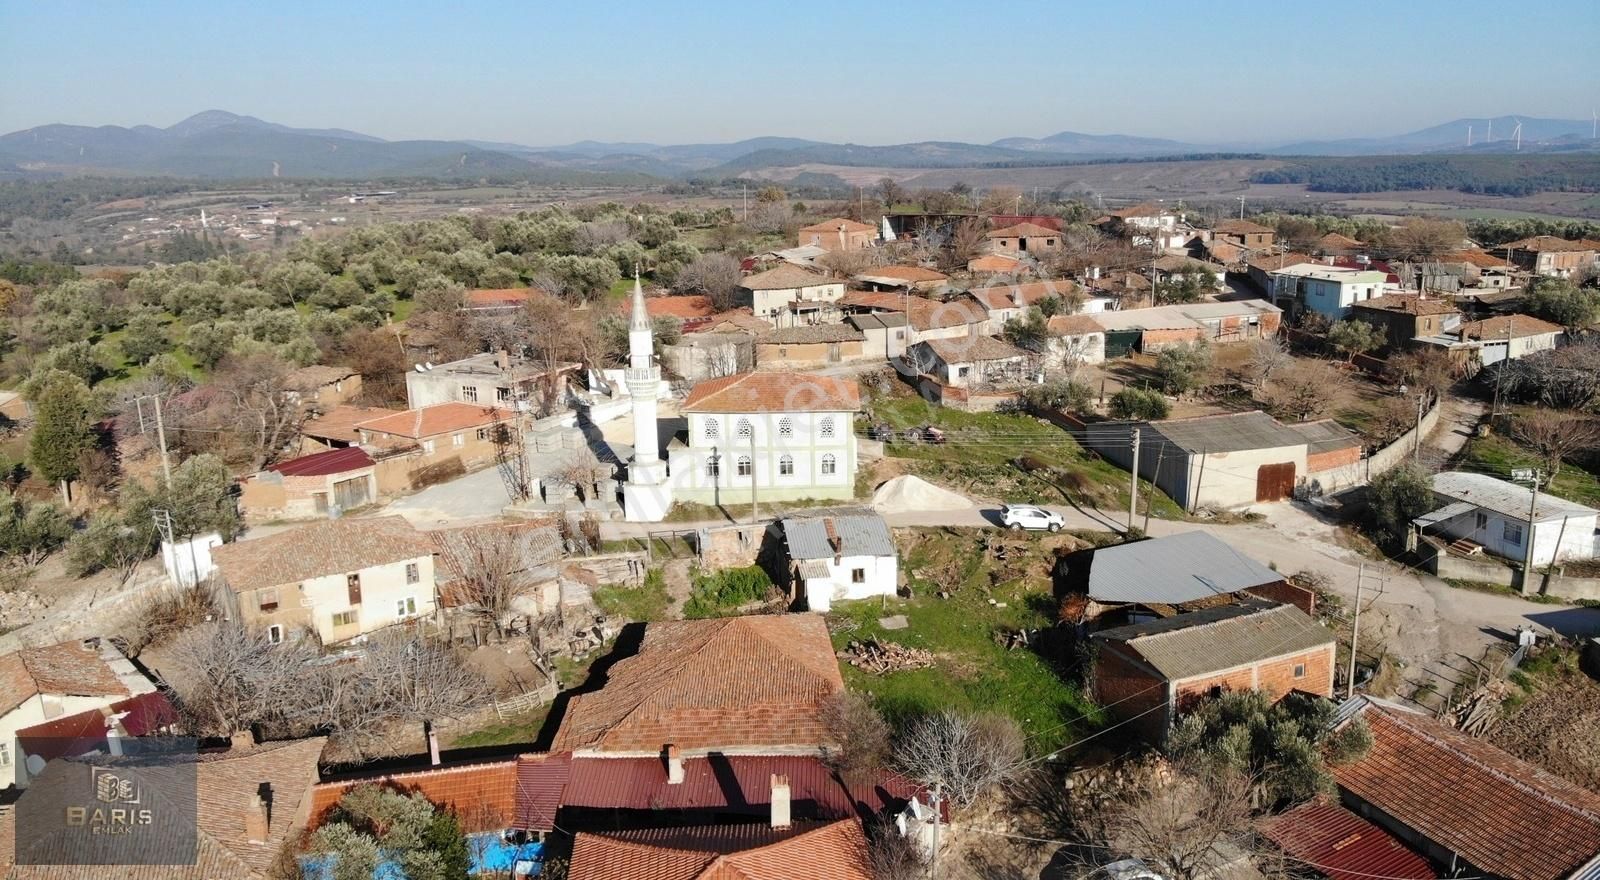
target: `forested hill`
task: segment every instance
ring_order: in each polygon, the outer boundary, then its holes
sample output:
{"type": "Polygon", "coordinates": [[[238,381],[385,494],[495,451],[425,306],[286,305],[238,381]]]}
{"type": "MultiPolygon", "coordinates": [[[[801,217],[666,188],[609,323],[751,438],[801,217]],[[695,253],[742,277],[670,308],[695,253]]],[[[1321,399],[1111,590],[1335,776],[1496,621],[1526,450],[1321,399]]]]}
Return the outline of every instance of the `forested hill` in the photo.
{"type": "Polygon", "coordinates": [[[1526,196],[1549,191],[1600,192],[1600,154],[1491,155],[1419,157],[1299,158],[1280,168],[1259,172],[1252,177],[1252,182],[1270,184],[1305,184],[1311,191],[1359,193],[1444,189],[1491,195],[1526,196]]]}

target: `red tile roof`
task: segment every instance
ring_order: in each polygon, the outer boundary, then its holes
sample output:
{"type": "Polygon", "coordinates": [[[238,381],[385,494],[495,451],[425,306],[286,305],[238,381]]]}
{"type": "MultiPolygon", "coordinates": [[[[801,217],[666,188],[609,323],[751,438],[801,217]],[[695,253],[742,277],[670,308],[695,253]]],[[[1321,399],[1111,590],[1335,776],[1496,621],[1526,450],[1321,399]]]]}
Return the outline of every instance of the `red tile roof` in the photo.
{"type": "Polygon", "coordinates": [[[360,448],[353,446],[313,454],[278,463],[268,469],[286,476],[323,476],[371,467],[374,463],[369,454],[360,448]]]}
{"type": "Polygon", "coordinates": [[[967,324],[982,323],[988,320],[988,313],[983,304],[972,295],[962,295],[939,303],[922,296],[890,293],[852,292],[840,300],[840,305],[907,313],[908,322],[919,331],[948,328],[967,324]]]}
{"type": "Polygon", "coordinates": [[[1021,238],[1044,237],[1056,238],[1061,234],[1058,230],[1031,223],[1025,222],[1002,228],[996,229],[987,233],[987,238],[1021,238]]]}
{"type": "Polygon", "coordinates": [[[1059,217],[1044,215],[996,214],[989,217],[990,224],[995,227],[1006,227],[1024,223],[1028,223],[1056,231],[1061,231],[1063,220],[1059,217]]]}
{"type": "Polygon", "coordinates": [[[669,743],[685,752],[762,747],[818,748],[831,741],[822,712],[827,699],[844,688],[824,621],[817,615],[783,614],[649,623],[637,654],[614,664],[601,690],[571,697],[552,750],[657,754],[669,743]]]}
{"type": "Polygon", "coordinates": [[[1100,332],[1104,332],[1104,328],[1089,315],[1071,315],[1061,316],[1057,315],[1049,319],[1046,326],[1048,334],[1052,336],[1075,336],[1100,332]]]}
{"type": "Polygon", "coordinates": [[[1065,297],[1079,290],[1078,285],[1070,280],[1048,280],[1035,282],[1005,285],[983,286],[968,292],[988,309],[997,310],[1016,308],[1015,297],[1020,296],[1024,306],[1031,306],[1051,296],[1065,297]]]}
{"type": "Polygon", "coordinates": [[[453,810],[470,826],[468,830],[501,830],[512,825],[518,814],[518,759],[489,762],[378,775],[321,783],[313,788],[309,828],[314,829],[328,818],[328,814],[347,792],[361,784],[373,784],[407,793],[418,793],[437,806],[453,810]]]}
{"type": "Polygon", "coordinates": [[[358,430],[412,439],[421,439],[471,428],[487,426],[512,420],[516,416],[511,410],[479,404],[460,402],[447,402],[402,412],[357,424],[358,430]]]}
{"type": "Polygon", "coordinates": [[[1583,241],[1569,241],[1553,236],[1534,236],[1497,246],[1497,249],[1506,249],[1525,250],[1535,252],[1580,252],[1594,249],[1593,243],[1583,241]]]}
{"type": "Polygon", "coordinates": [[[877,228],[871,225],[843,218],[833,218],[801,228],[800,232],[837,232],[841,226],[848,232],[877,232],[877,228]]]}
{"type": "Polygon", "coordinates": [[[1520,338],[1561,332],[1565,329],[1560,325],[1522,314],[1514,314],[1461,324],[1458,329],[1461,340],[1505,340],[1508,330],[1513,338],[1520,338]]]}
{"type": "Polygon", "coordinates": [[[1508,261],[1491,253],[1481,250],[1468,249],[1450,253],[1440,257],[1439,261],[1443,263],[1465,263],[1481,269],[1510,267],[1508,261]]]}
{"type": "Polygon", "coordinates": [[[878,266],[867,269],[858,274],[856,278],[891,278],[913,283],[921,283],[942,282],[948,280],[948,276],[938,271],[918,266],[898,265],[878,266]]]}
{"type": "Polygon", "coordinates": [[[777,880],[781,878],[817,877],[832,880],[871,880],[874,876],[867,841],[859,821],[851,819],[820,825],[803,822],[781,830],[754,824],[649,829],[598,833],[581,833],[576,836],[569,871],[570,880],[777,880]]]}
{"type": "Polygon", "coordinates": [[[1600,796],[1430,718],[1366,698],[1357,711],[1370,727],[1374,745],[1363,758],[1330,768],[1341,789],[1432,842],[1461,856],[1475,871],[1513,880],[1559,880],[1600,854],[1600,796]]]}
{"type": "Polygon", "coordinates": [[[1260,826],[1262,833],[1293,858],[1312,865],[1318,872],[1332,880],[1365,880],[1377,876],[1400,880],[1435,880],[1437,874],[1426,859],[1406,848],[1399,840],[1376,825],[1337,805],[1319,801],[1312,801],[1263,821],[1260,826]]]}
{"type": "Polygon", "coordinates": [[[646,311],[652,317],[672,317],[681,319],[702,318],[708,317],[716,313],[710,297],[702,295],[688,295],[684,296],[669,296],[646,298],[646,311]]]}
{"type": "Polygon", "coordinates": [[[529,288],[512,288],[508,289],[479,289],[469,290],[466,295],[466,305],[470,308],[484,308],[513,307],[526,303],[531,297],[533,291],[529,288]]]}
{"type": "Polygon", "coordinates": [[[55,694],[75,696],[125,697],[131,695],[127,687],[101,656],[99,650],[75,640],[44,647],[25,648],[0,657],[0,717],[38,694],[55,694]]]}
{"type": "Polygon", "coordinates": [[[748,290],[776,290],[805,288],[843,283],[838,280],[792,265],[785,264],[773,269],[745,277],[740,281],[739,286],[748,290]]]}
{"type": "Polygon", "coordinates": [[[1353,308],[1370,311],[1377,311],[1419,316],[1456,314],[1457,310],[1450,302],[1436,298],[1423,298],[1415,294],[1385,294],[1368,300],[1352,303],[1353,308]]]}
{"type": "Polygon", "coordinates": [[[354,428],[358,424],[398,414],[402,411],[384,408],[340,405],[332,408],[322,415],[306,421],[301,430],[302,435],[316,439],[327,439],[353,443],[360,441],[359,432],[354,428]]]}
{"type": "Polygon", "coordinates": [[[1020,259],[998,254],[989,254],[969,260],[967,267],[969,272],[1007,272],[1015,270],[1021,263],[1020,259]]]}
{"type": "Polygon", "coordinates": [[[369,567],[432,556],[434,545],[426,535],[416,530],[404,517],[392,515],[367,518],[346,518],[317,523],[262,537],[225,544],[212,550],[213,562],[229,587],[238,592],[297,583],[316,577],[356,572],[369,567]]]}
{"type": "Polygon", "coordinates": [[[1219,233],[1239,235],[1250,234],[1275,233],[1274,229],[1247,220],[1229,220],[1217,224],[1212,231],[1219,233]]]}
{"type": "Polygon", "coordinates": [[[859,385],[855,380],[796,372],[761,372],[743,374],[698,382],[691,390],[680,411],[708,413],[808,412],[854,412],[861,408],[859,385]]]}

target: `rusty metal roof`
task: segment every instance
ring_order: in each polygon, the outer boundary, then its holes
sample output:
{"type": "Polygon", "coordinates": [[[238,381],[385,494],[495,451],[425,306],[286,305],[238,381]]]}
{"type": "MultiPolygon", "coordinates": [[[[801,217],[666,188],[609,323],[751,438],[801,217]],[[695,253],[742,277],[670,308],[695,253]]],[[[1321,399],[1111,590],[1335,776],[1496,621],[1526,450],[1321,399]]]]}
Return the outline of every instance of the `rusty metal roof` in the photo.
{"type": "Polygon", "coordinates": [[[1331,880],[1364,880],[1376,876],[1406,880],[1435,880],[1437,873],[1426,859],[1406,847],[1395,837],[1378,826],[1335,804],[1315,800],[1265,820],[1260,831],[1293,858],[1309,864],[1331,880]]]}

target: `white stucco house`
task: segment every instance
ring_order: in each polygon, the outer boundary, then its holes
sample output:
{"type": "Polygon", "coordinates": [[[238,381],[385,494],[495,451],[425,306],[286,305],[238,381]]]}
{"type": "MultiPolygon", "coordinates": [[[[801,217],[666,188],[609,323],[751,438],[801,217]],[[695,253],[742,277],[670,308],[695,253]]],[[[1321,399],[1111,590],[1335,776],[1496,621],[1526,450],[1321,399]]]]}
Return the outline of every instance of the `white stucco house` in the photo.
{"type": "Polygon", "coordinates": [[[1449,542],[1464,541],[1481,547],[1484,552],[1520,563],[1527,559],[1529,540],[1532,544],[1532,566],[1540,567],[1568,561],[1595,559],[1597,517],[1600,511],[1541,491],[1535,508],[1531,488],[1483,474],[1449,471],[1434,475],[1432,487],[1440,507],[1413,521],[1413,525],[1422,535],[1432,535],[1449,542]]]}
{"type": "Polygon", "coordinates": [[[1514,314],[1459,324],[1455,332],[1462,342],[1478,342],[1480,363],[1486,365],[1507,359],[1515,360],[1542,351],[1553,350],[1561,344],[1566,330],[1562,326],[1523,314],[1514,314]]]}
{"type": "Polygon", "coordinates": [[[1046,358],[1046,367],[1054,369],[1070,369],[1076,365],[1088,365],[1101,363],[1105,360],[1106,344],[1104,327],[1096,320],[1086,315],[1078,314],[1051,317],[1046,326],[1048,336],[1046,358]]]}
{"type": "Polygon", "coordinates": [[[0,788],[26,785],[30,776],[43,770],[42,761],[31,770],[17,734],[21,731],[81,713],[102,710],[158,690],[116,647],[106,640],[94,639],[85,641],[70,641],[43,647],[22,649],[0,657],[0,788]]]}
{"type": "Polygon", "coordinates": [[[982,335],[957,338],[922,341],[911,346],[905,358],[918,373],[932,376],[943,385],[964,388],[996,383],[1026,381],[1036,370],[1037,355],[999,339],[982,335]]]}
{"type": "Polygon", "coordinates": [[[773,322],[779,328],[813,320],[811,316],[832,315],[838,312],[836,305],[845,295],[845,282],[792,265],[783,265],[776,268],[745,277],[740,283],[738,305],[750,307],[755,317],[773,322]]]}
{"type": "Polygon", "coordinates": [[[229,613],[249,626],[263,628],[275,642],[291,636],[299,629],[313,630],[324,644],[345,642],[412,619],[433,615],[437,604],[432,541],[400,515],[332,520],[215,548],[211,554],[218,576],[218,599],[229,613]]]}
{"type": "Polygon", "coordinates": [[[1377,271],[1352,271],[1321,269],[1307,272],[1297,278],[1299,296],[1305,307],[1334,321],[1344,318],[1352,304],[1377,298],[1385,293],[1387,274],[1377,271]]]}
{"type": "Polygon", "coordinates": [[[795,598],[803,600],[810,611],[828,613],[833,602],[895,595],[898,582],[897,552],[885,521],[869,510],[789,515],[780,521],[788,579],[795,598]]]}

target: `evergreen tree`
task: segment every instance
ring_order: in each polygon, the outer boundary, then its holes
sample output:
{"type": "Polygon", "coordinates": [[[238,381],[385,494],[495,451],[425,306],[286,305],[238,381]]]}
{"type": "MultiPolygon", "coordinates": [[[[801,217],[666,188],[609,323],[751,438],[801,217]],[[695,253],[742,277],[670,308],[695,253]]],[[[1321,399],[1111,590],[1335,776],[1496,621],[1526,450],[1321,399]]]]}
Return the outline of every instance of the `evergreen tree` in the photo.
{"type": "Polygon", "coordinates": [[[43,478],[60,484],[64,500],[70,500],[68,483],[79,476],[81,456],[97,444],[94,402],[89,389],[80,378],[61,370],[52,370],[29,382],[25,392],[33,408],[36,422],[30,441],[29,457],[35,471],[43,478]]]}

